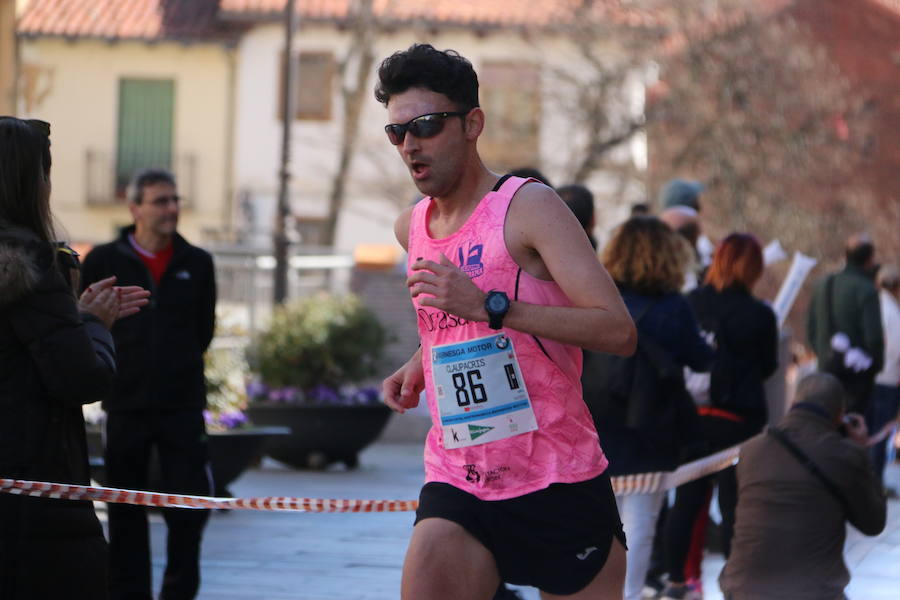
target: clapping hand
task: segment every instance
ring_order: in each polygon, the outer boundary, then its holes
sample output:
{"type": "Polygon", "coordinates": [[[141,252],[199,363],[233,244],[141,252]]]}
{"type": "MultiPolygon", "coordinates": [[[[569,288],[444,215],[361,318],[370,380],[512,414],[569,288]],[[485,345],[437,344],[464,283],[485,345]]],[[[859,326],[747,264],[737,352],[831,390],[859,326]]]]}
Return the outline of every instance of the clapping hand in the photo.
{"type": "Polygon", "coordinates": [[[142,307],[149,303],[150,292],[139,286],[123,286],[114,288],[120,293],[120,305],[118,314],[116,320],[138,313],[142,307]]]}
{"type": "Polygon", "coordinates": [[[81,311],[96,315],[109,330],[116,320],[135,314],[144,306],[149,303],[150,292],[139,286],[114,286],[117,277],[113,276],[94,283],[87,287],[79,299],[79,307],[81,311]]]}

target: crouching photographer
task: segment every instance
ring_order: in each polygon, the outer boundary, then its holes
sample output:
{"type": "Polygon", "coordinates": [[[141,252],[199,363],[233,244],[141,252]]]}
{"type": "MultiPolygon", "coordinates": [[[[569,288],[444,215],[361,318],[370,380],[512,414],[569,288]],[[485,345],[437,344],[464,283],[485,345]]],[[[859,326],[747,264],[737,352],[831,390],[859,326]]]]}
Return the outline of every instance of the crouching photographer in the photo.
{"type": "Polygon", "coordinates": [[[886,520],[886,499],[872,469],[867,451],[868,435],[864,419],[859,415],[847,414],[841,382],[827,373],[815,373],[803,379],[798,386],[795,403],[780,424],[753,438],[743,446],[737,470],[738,500],[731,555],[720,577],[720,585],[727,600],[767,600],[842,599],[851,576],[842,558],[847,521],[865,535],[876,535],[884,529],[886,520]]]}

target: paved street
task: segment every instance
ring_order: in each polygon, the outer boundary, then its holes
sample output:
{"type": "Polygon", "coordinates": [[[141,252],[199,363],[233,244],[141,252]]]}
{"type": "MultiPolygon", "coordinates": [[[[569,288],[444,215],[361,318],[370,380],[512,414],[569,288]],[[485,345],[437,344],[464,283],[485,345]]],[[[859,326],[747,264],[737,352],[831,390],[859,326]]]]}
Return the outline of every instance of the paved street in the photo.
{"type": "MultiPolygon", "coordinates": [[[[312,514],[236,511],[214,514],[207,530],[203,550],[203,582],[199,600],[394,600],[399,597],[400,570],[412,524],[413,513],[357,514],[312,514]]],[[[233,484],[232,491],[237,496],[298,496],[347,498],[414,499],[422,482],[421,445],[380,443],[362,453],[358,470],[347,473],[340,466],[326,472],[294,472],[268,460],[233,484]]],[[[900,501],[890,503],[888,529],[880,536],[869,539],[851,530],[846,556],[854,577],[847,593],[852,600],[896,600],[900,583],[900,501]]],[[[152,516],[155,585],[161,581],[165,527],[159,515],[152,516]]],[[[721,556],[711,555],[704,561],[706,600],[721,600],[715,580],[722,565],[721,556]]],[[[900,483],[900,466],[890,466],[889,480],[896,486],[900,483]]],[[[522,588],[525,600],[537,600],[539,596],[534,589],[522,588]]]]}

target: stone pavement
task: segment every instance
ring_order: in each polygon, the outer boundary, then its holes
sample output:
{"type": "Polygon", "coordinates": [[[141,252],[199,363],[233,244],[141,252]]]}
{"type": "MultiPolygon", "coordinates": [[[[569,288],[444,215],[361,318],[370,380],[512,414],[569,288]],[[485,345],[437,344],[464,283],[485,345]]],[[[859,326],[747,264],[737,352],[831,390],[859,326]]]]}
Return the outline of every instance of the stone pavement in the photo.
{"type": "MultiPolygon", "coordinates": [[[[318,514],[235,511],[212,514],[204,541],[200,600],[393,600],[398,599],[401,567],[413,523],[413,513],[351,514],[318,514]]],[[[415,499],[423,480],[421,444],[378,443],[361,453],[359,469],[349,472],[337,467],[325,472],[291,471],[268,459],[258,468],[248,472],[230,487],[236,496],[292,496],[387,499],[415,499]]],[[[846,554],[853,578],[847,594],[853,600],[894,600],[900,596],[900,500],[890,501],[888,526],[881,536],[869,539],[850,528],[846,554]]],[[[151,516],[155,584],[158,589],[162,574],[165,527],[159,514],[151,516]]],[[[723,563],[721,555],[708,555],[704,562],[705,600],[722,600],[715,581],[723,563]]],[[[889,466],[889,482],[900,486],[900,465],[889,466]]],[[[539,594],[532,588],[518,588],[526,600],[538,600],[539,594]]]]}

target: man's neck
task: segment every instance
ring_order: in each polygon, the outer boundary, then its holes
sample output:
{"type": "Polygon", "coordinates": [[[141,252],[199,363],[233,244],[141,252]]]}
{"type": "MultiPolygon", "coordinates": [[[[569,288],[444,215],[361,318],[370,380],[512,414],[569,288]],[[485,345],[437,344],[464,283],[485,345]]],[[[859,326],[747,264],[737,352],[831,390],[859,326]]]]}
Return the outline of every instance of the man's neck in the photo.
{"type": "Polygon", "coordinates": [[[168,247],[172,242],[172,236],[161,236],[152,232],[143,230],[135,229],[133,236],[136,243],[142,248],[152,253],[156,253],[168,247]]]}
{"type": "Polygon", "coordinates": [[[476,158],[466,169],[459,179],[457,185],[446,194],[439,197],[433,197],[437,207],[436,214],[440,215],[441,219],[454,220],[461,216],[468,216],[487,193],[491,191],[498,178],[496,174],[488,170],[480,160],[476,158]]]}

